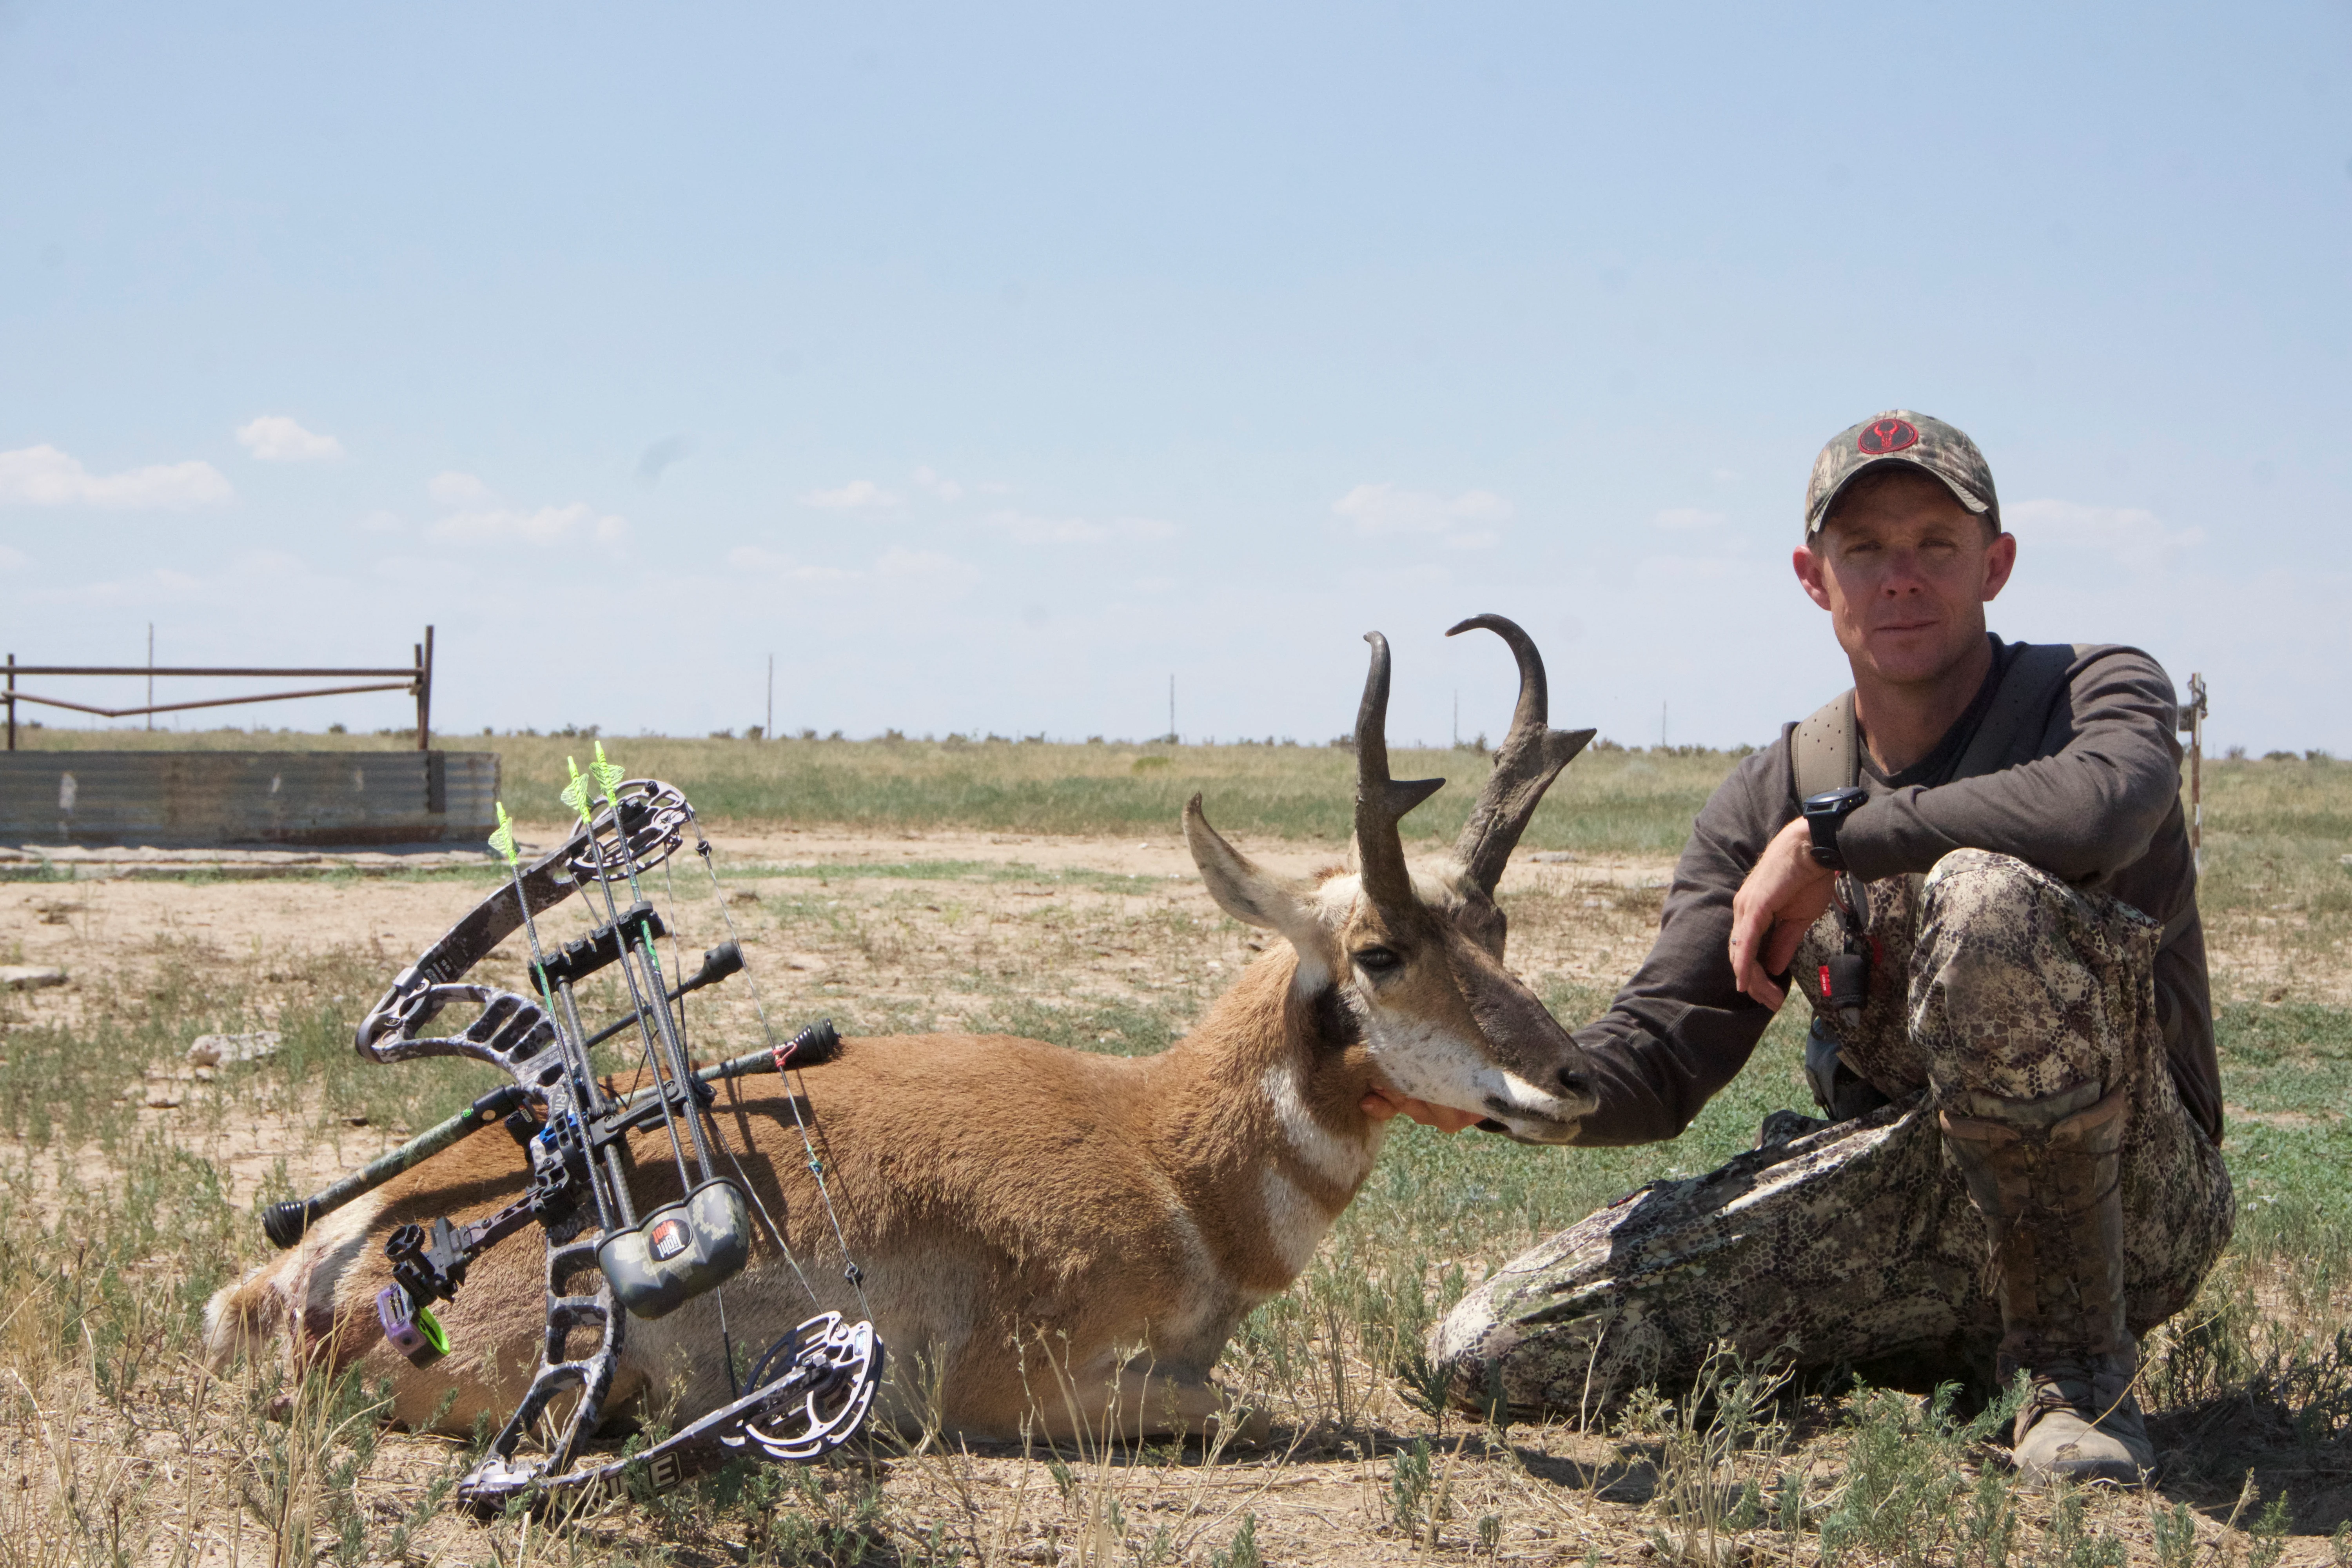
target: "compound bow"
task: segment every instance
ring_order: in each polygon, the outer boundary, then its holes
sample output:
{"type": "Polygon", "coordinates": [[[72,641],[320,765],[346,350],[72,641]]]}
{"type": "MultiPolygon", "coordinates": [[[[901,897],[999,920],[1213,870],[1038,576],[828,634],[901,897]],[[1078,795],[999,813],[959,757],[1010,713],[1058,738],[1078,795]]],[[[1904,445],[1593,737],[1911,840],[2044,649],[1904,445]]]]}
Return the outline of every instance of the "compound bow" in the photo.
{"type": "MultiPolygon", "coordinates": [[[[659,780],[625,780],[598,745],[586,776],[573,763],[562,797],[579,820],[564,845],[524,867],[502,803],[491,841],[509,878],[401,973],[358,1026],[356,1049],[373,1062],[459,1055],[499,1066],[513,1081],[315,1195],[269,1205],[262,1221],[274,1242],[289,1247],[315,1219],[492,1122],[502,1122],[524,1147],[530,1166],[525,1195],[478,1220],[400,1226],[384,1246],[395,1279],[376,1299],[385,1337],[421,1366],[449,1348],[430,1303],[453,1298],[476,1257],[535,1221],[545,1234],[546,1328],[531,1384],[484,1458],[458,1484],[459,1499],[485,1512],[527,1494],[561,1494],[617,1481],[634,1467],[656,1491],[735,1456],[782,1462],[813,1460],[855,1436],[871,1407],[885,1353],[869,1323],[822,1311],[779,1338],[752,1365],[746,1393],[736,1382],[721,1292],[716,1298],[733,1401],[627,1460],[572,1468],[581,1441],[597,1428],[632,1317],[657,1319],[742,1268],[752,1247],[751,1205],[786,1258],[790,1248],[709,1114],[718,1080],[819,1063],[839,1047],[829,1021],[777,1043],[722,898],[714,899],[730,939],[706,952],[698,972],[667,986],[656,946],[671,927],[644,895],[640,879],[667,865],[688,829],[714,893],[719,891],[709,843],[685,796],[659,780]],[[746,975],[769,1047],[698,1071],[687,1053],[684,997],[740,972],[746,975]],[[683,1195],[640,1215],[633,1194],[627,1140],[658,1126],[667,1131],[683,1195]],[[624,1099],[606,1091],[589,1058],[595,1044],[633,1030],[642,1046],[647,1087],[624,1099]],[[518,928],[528,936],[530,996],[465,980],[463,976],[518,928]],[[578,983],[615,967],[628,994],[623,1018],[591,1036],[581,1024],[578,983]],[[593,930],[551,952],[542,946],[535,917],[577,892],[590,897],[593,930]],[[538,1457],[519,1457],[523,1440],[545,1422],[553,1426],[538,1457]],[[450,1007],[465,1009],[464,1026],[424,1033],[450,1007]],[[568,1391],[576,1396],[559,1421],[551,1408],[568,1391]],[[585,1330],[593,1347],[574,1354],[572,1339],[585,1330]]],[[[807,1125],[801,1122],[803,1149],[861,1303],[862,1278],[847,1251],[807,1125]]]]}

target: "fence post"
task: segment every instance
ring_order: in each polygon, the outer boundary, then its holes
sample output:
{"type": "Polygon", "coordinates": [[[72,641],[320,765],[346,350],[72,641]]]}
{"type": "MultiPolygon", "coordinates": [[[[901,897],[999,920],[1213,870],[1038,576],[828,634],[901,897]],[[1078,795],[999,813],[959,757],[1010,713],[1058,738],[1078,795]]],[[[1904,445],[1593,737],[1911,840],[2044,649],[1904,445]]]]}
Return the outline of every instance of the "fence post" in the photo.
{"type": "Polygon", "coordinates": [[[2193,867],[2201,873],[2201,744],[2202,726],[2208,711],[2207,690],[2201,673],[2191,673],[2189,683],[2189,702],[2183,706],[2179,727],[2189,734],[2189,793],[2190,797],[2189,829],[2193,867]]]}
{"type": "Polygon", "coordinates": [[[435,628],[429,624],[425,632],[425,640],[415,647],[417,668],[417,683],[415,688],[417,701],[417,750],[429,751],[431,687],[432,683],[435,628]]]}

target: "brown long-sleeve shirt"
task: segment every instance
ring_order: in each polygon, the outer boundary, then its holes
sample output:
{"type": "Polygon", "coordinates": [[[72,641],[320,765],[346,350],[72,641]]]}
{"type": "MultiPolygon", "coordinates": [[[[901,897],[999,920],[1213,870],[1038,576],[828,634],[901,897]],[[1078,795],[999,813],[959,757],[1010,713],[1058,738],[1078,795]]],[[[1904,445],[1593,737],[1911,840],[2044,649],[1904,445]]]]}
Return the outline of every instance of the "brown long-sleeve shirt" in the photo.
{"type": "MultiPolygon", "coordinates": [[[[2155,963],[2157,1005],[2173,1079],[2191,1115],[2218,1143],[2221,1133],[2221,1105],[2202,928],[2194,910],[2195,873],[2179,799],[2176,697],[2168,676],[2143,651],[2116,646],[2083,649],[2043,721],[2022,724],[1997,772],[1950,777],[2023,645],[1994,640],[1995,664],[1978,700],[1927,759],[1890,779],[1864,765],[1861,783],[1873,797],[1843,823],[1838,841],[1850,868],[1864,880],[1928,869],[1949,850],[1968,847],[2012,855],[2078,885],[2105,890],[2169,928],[2155,963]]],[[[1665,900],[1659,935],[1649,955],[1602,1016],[1575,1034],[1591,1057],[1600,1105],[1583,1122],[1578,1143],[1611,1147],[1673,1139],[1743,1067],[1771,1017],[1770,1011],[1737,990],[1727,952],[1734,896],[1772,837],[1799,813],[1786,725],[1774,745],[1742,761],[1700,811],[1665,900]]]]}

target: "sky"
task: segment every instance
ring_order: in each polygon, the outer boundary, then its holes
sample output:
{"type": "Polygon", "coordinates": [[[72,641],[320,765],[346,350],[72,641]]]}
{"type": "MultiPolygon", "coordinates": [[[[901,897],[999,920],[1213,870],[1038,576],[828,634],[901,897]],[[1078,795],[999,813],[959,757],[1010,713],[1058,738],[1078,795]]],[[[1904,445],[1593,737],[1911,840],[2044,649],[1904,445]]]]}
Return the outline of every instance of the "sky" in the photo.
{"type": "MultiPolygon", "coordinates": [[[[1634,743],[1760,743],[1848,684],[1842,656],[1789,569],[1811,458],[1835,431],[1894,406],[1968,429],[1990,459],[2021,561],[1990,622],[2012,638],[2135,644],[2211,689],[2210,743],[2351,752],[2352,11],[2343,5],[1879,7],[1472,5],[132,5],[0,0],[0,645],[26,662],[142,663],[150,623],[163,664],[394,664],[436,626],[436,726],[699,732],[763,722],[772,655],[778,729],[1131,737],[1183,737],[1329,739],[1351,723],[1370,628],[1395,646],[1394,740],[1500,732],[1514,685],[1501,644],[1443,629],[1482,611],[1517,618],[1548,658],[1555,720],[1634,743]]],[[[227,711],[237,722],[394,727],[411,717],[397,694],[227,711]]],[[[49,681],[56,695],[135,701],[134,683],[49,681]]]]}

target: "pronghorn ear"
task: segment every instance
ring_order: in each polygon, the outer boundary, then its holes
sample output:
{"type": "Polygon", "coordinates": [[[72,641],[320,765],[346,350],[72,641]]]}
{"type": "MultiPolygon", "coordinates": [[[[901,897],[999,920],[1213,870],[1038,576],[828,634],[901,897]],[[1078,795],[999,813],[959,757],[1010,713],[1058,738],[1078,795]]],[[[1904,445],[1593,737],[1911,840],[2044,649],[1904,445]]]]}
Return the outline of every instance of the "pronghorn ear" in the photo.
{"type": "Polygon", "coordinates": [[[1316,914],[1314,901],[1302,884],[1265,870],[1232,847],[1206,822],[1200,794],[1195,794],[1186,805],[1182,825],[1188,846],[1212,898],[1226,913],[1246,924],[1276,931],[1304,955],[1322,956],[1329,940],[1316,914]]]}

